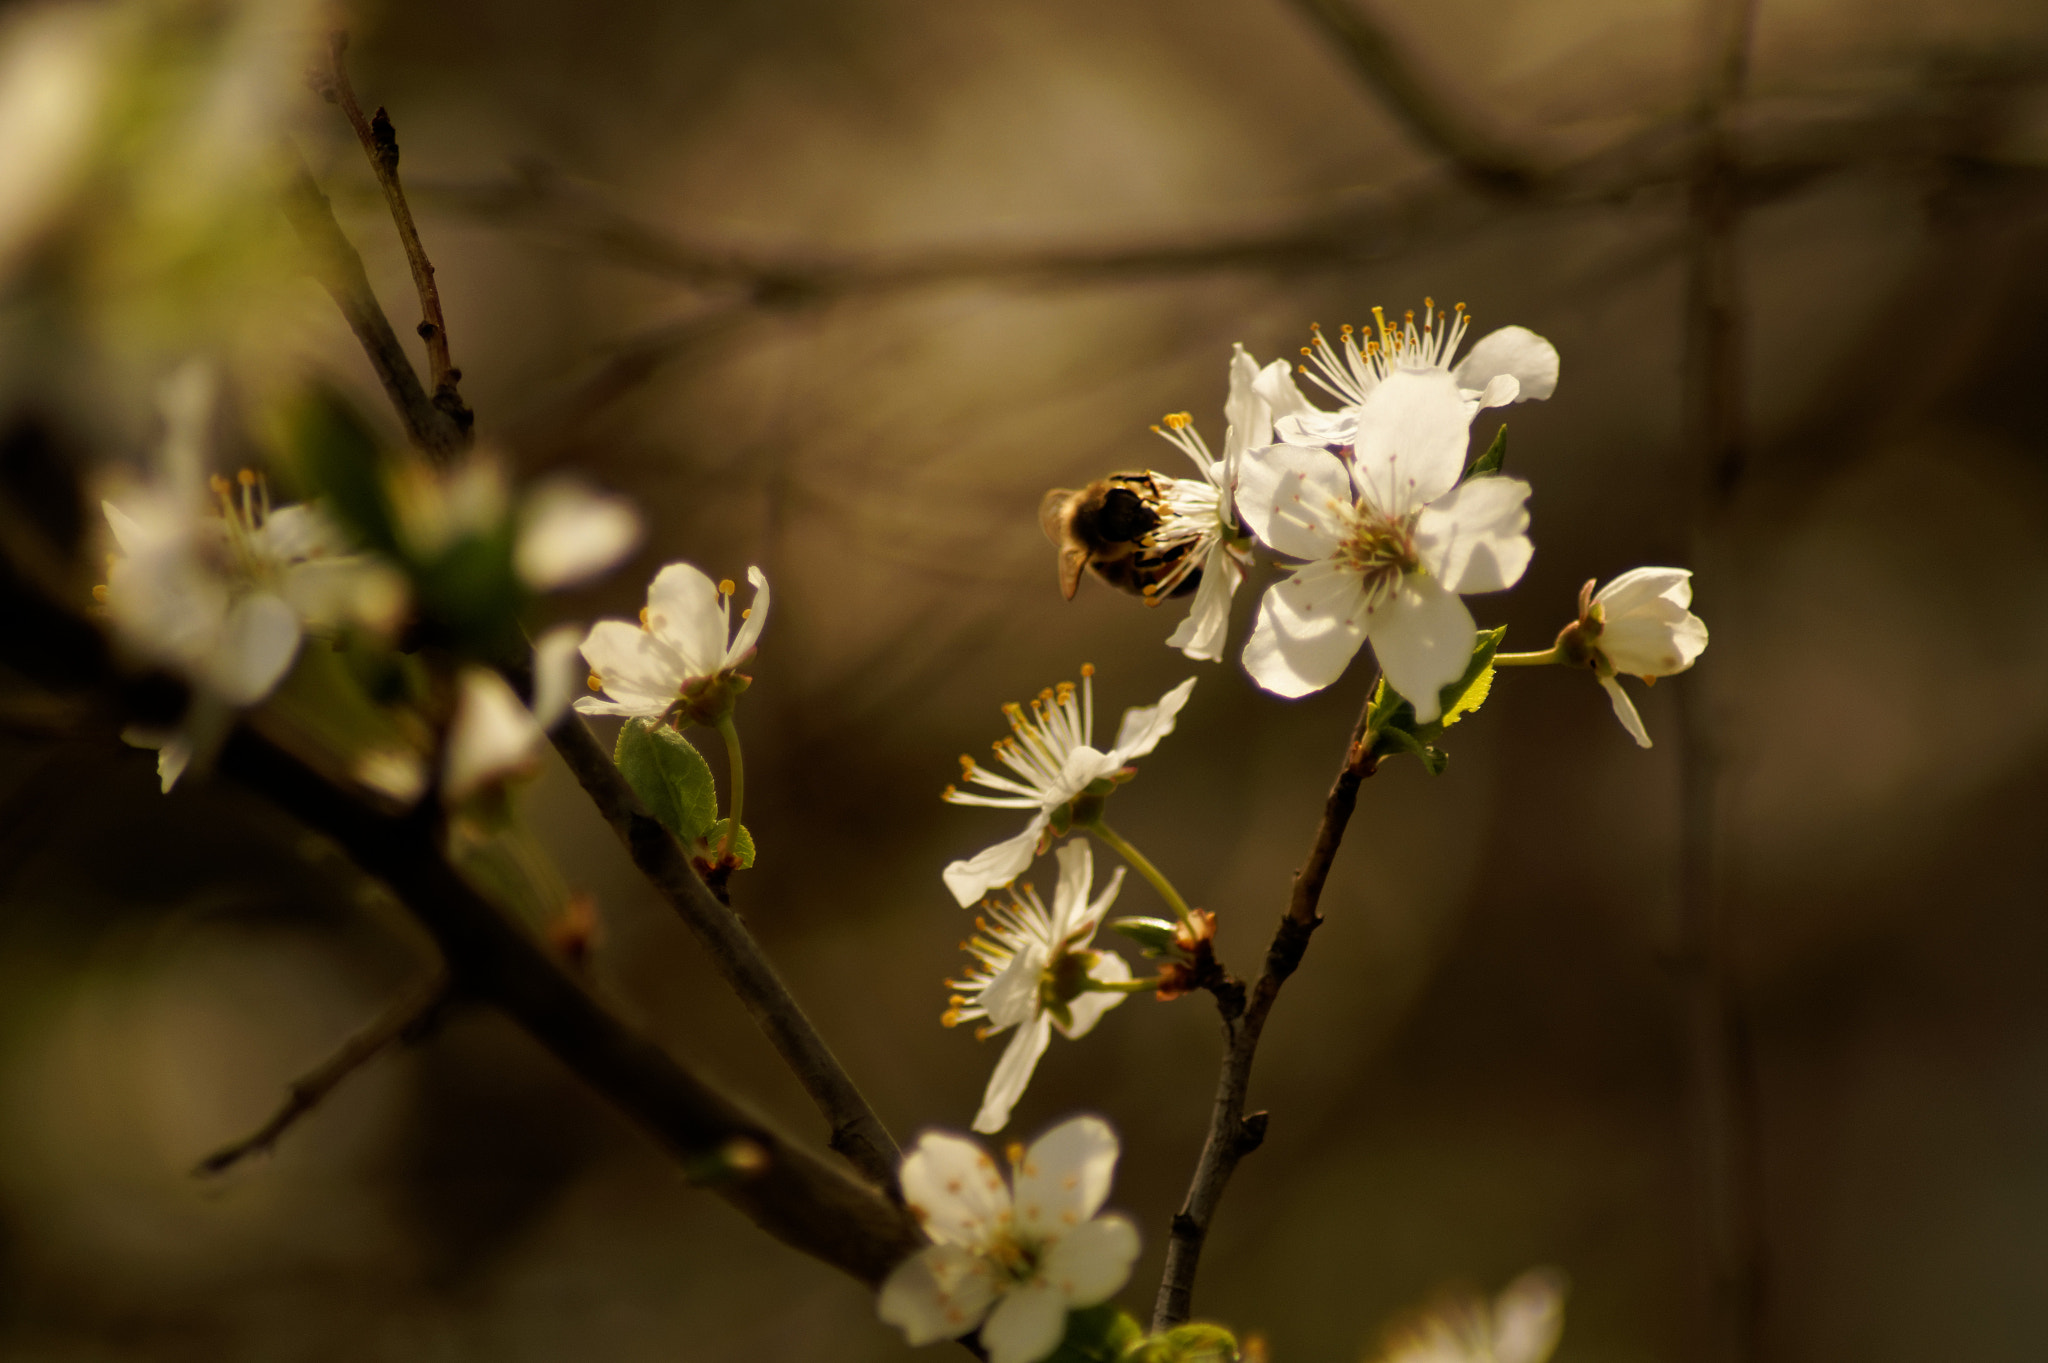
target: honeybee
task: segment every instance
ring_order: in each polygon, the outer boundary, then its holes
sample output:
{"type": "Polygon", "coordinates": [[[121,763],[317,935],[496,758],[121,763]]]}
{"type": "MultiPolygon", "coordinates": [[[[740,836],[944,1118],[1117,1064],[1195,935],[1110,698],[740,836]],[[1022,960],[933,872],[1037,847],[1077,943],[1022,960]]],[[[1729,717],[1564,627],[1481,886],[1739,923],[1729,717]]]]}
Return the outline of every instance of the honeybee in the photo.
{"type": "Polygon", "coordinates": [[[1196,545],[1191,539],[1159,548],[1155,533],[1170,516],[1164,503],[1169,479],[1147,471],[1112,474],[1078,490],[1052,489],[1040,504],[1040,527],[1058,551],[1058,577],[1065,599],[1074,599],[1084,567],[1111,586],[1154,603],[1194,592],[1201,578],[1200,564],[1192,560],[1196,545]]]}

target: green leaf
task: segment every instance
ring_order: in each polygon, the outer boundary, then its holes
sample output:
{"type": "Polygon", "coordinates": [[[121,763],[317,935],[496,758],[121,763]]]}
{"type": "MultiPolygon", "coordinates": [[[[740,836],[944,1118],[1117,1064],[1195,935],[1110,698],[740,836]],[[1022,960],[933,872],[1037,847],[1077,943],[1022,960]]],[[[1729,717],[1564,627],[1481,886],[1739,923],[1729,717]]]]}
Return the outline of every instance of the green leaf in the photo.
{"type": "Polygon", "coordinates": [[[1412,705],[1382,681],[1376,691],[1368,723],[1377,736],[1373,751],[1382,757],[1403,753],[1416,756],[1432,774],[1441,774],[1448,764],[1448,754],[1430,745],[1451,725],[1481,706],[1489,694],[1494,672],[1493,660],[1505,635],[1505,626],[1479,632],[1464,675],[1440,691],[1439,701],[1442,712],[1438,721],[1417,723],[1412,705]]]}
{"type": "MultiPolygon", "coordinates": [[[[751,868],[755,860],[755,845],[749,831],[742,825],[739,829],[732,848],[741,868],[751,868]]],[[[704,835],[702,840],[707,850],[707,857],[715,857],[723,843],[729,819],[718,819],[704,835]]]]}
{"type": "Polygon", "coordinates": [[[1112,930],[1139,944],[1150,955],[1162,954],[1173,947],[1177,925],[1170,920],[1142,917],[1126,917],[1109,921],[1108,925],[1112,930]]]}
{"type": "Polygon", "coordinates": [[[1459,680],[1440,691],[1442,715],[1435,725],[1436,735],[1481,706],[1489,694],[1494,672],[1493,660],[1505,635],[1505,625],[1491,630],[1480,632],[1466,670],[1459,680]]]}
{"type": "Polygon", "coordinates": [[[1066,1332],[1059,1347],[1044,1363],[1123,1363],[1144,1341],[1144,1331],[1132,1317],[1112,1305],[1106,1304],[1069,1313],[1066,1332]]]}
{"type": "Polygon", "coordinates": [[[1504,423],[1486,450],[1475,459],[1465,472],[1464,478],[1470,478],[1497,474],[1503,466],[1506,452],[1506,427],[1504,423]]]}
{"type": "Polygon", "coordinates": [[[1129,1356],[1128,1363],[1236,1363],[1240,1356],[1237,1340],[1231,1331],[1219,1325],[1196,1322],[1176,1327],[1150,1339],[1129,1356]]]}
{"type": "Polygon", "coordinates": [[[680,734],[669,727],[636,717],[622,726],[615,749],[614,763],[656,820],[685,842],[701,838],[718,823],[716,792],[712,773],[701,753],[680,734]]]}

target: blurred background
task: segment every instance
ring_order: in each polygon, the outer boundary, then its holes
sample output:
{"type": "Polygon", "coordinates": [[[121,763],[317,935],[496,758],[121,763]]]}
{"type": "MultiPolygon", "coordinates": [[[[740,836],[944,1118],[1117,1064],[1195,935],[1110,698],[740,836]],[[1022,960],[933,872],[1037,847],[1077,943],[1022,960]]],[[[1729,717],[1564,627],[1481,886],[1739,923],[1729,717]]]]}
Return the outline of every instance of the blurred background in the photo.
{"type": "MultiPolygon", "coordinates": [[[[1509,471],[1531,481],[1535,564],[1514,593],[1473,603],[1519,649],[1546,647],[1584,580],[1655,562],[1690,566],[1713,643],[1696,670],[1641,697],[1656,748],[1637,751],[1585,676],[1519,671],[1451,735],[1445,776],[1393,761],[1365,785],[1309,957],[1276,1008],[1252,1084],[1271,1135],[1238,1172],[1204,1257],[1197,1312],[1267,1335],[1277,1360],[1355,1359],[1431,1291],[1555,1264],[1573,1281],[1562,1360],[2041,1358],[2048,1254],[2048,473],[2038,411],[2048,334],[2048,9],[2026,0],[1759,0],[1751,19],[1706,0],[1072,0],[364,4],[341,14],[363,103],[388,106],[480,436],[529,474],[569,468],[638,499],[651,535],[626,570],[550,605],[566,621],[633,613],[659,563],[767,570],[775,605],[741,716],[760,866],[735,880],[736,902],[897,1136],[969,1121],[999,1046],[937,1025],[967,926],[938,871],[1010,831],[1009,814],[942,806],[937,791],[1002,728],[998,708],[1093,664],[1108,715],[1199,675],[1180,728],[1116,800],[1117,826],[1220,920],[1223,959],[1251,973],[1311,835],[1366,677],[1292,704],[1161,646],[1180,607],[1151,611],[1090,581],[1066,604],[1034,515],[1045,488],[1179,460],[1146,427],[1183,408],[1218,442],[1230,344],[1270,360],[1324,327],[1435,298],[1549,336],[1564,358],[1555,398],[1509,409],[1509,471]]],[[[857,1285],[771,1241],[709,1195],[502,1017],[470,1009],[358,1075],[277,1148],[215,1182],[188,1173],[433,963],[423,936],[333,850],[223,781],[158,793],[151,755],[49,724],[11,698],[0,731],[0,1356],[51,1360],[894,1359],[911,1356],[857,1285]]],[[[17,279],[0,318],[0,399],[93,465],[138,461],[153,442],[153,384],[186,353],[212,353],[246,395],[324,374],[398,438],[371,371],[327,297],[298,270],[259,164],[287,134],[313,167],[408,344],[414,305],[404,258],[348,125],[301,84],[304,38],[338,18],[302,5],[14,6],[0,15],[0,267],[17,279]]],[[[809,1105],[561,767],[550,765],[522,808],[601,917],[593,968],[607,996],[655,1038],[812,1136],[809,1105]]],[[[1213,1008],[1198,998],[1121,1007],[1083,1044],[1054,1043],[1011,1128],[1024,1137],[1079,1109],[1106,1115],[1126,1146],[1114,1196],[1148,1244],[1124,1303],[1144,1311],[1207,1117],[1220,1045],[1213,1008]]],[[[1135,878],[1118,909],[1159,910],[1135,878]]],[[[1241,640],[1264,573],[1237,600],[1241,640]]]]}

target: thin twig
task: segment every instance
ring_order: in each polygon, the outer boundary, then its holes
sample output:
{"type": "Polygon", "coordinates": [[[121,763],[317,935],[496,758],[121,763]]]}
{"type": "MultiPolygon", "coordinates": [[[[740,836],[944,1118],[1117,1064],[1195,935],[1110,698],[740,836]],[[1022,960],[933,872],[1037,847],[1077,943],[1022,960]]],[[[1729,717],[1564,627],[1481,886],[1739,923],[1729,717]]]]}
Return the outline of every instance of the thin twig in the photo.
{"type": "MultiPolygon", "coordinates": [[[[1703,1316],[1698,1356],[1709,1363],[1746,1363],[1760,1356],[1765,1259],[1753,1073],[1747,1029],[1732,974],[1717,858],[1723,739],[1704,695],[1691,685],[1682,691],[1680,902],[1676,962],[1685,1009],[1703,1316]]],[[[1701,128],[1688,193],[1689,236],[1684,321],[1683,394],[1685,436],[1703,499],[1695,523],[1696,545],[1704,540],[1743,478],[1745,445],[1744,323],[1738,233],[1743,210],[1739,168],[1728,128],[1746,83],[1757,0],[1710,0],[1705,11],[1707,65],[1696,115],[1701,128]]]]}
{"type": "Polygon", "coordinates": [[[1294,7],[1315,24],[1361,79],[1420,142],[1447,158],[1468,181],[1490,193],[1516,195],[1529,191],[1539,174],[1528,158],[1499,139],[1428,79],[1368,0],[1293,0],[1294,7]]]}
{"type": "Polygon", "coordinates": [[[359,140],[379,183],[408,260],[423,314],[416,330],[427,346],[434,403],[466,437],[473,424],[473,415],[459,394],[460,371],[453,366],[434,268],[425,252],[399,177],[400,151],[392,123],[382,106],[366,119],[348,79],[344,57],[350,39],[344,30],[329,35],[329,66],[312,74],[313,85],[323,97],[339,105],[359,140]]]}
{"type": "Polygon", "coordinates": [[[383,882],[437,941],[457,989],[503,1010],[577,1075],[673,1152],[693,1180],[710,1187],[770,1235],[871,1285],[926,1240],[906,1211],[842,1164],[814,1153],[688,1069],[623,1022],[534,938],[478,894],[442,857],[432,800],[404,815],[386,815],[348,797],[281,750],[243,729],[229,741],[218,769],[337,843],[362,870],[383,882]]]}
{"type": "Polygon", "coordinates": [[[430,400],[374,292],[360,256],[341,229],[326,195],[321,191],[296,148],[290,148],[281,203],[310,259],[311,272],[329,293],[358,340],[403,424],[412,443],[438,458],[448,458],[468,445],[466,429],[430,400]]]}
{"type": "Polygon", "coordinates": [[[1264,1025],[1282,987],[1299,965],[1313,933],[1322,922],[1318,909],[1324,885],[1356,804],[1359,784],[1376,769],[1368,727],[1374,683],[1367,686],[1367,700],[1352,731],[1343,762],[1330,790],[1307,859],[1296,874],[1286,910],[1267,949],[1261,973],[1250,990],[1241,1015],[1234,1017],[1225,995],[1219,993],[1227,1045],[1205,1142],[1187,1196],[1172,1222],[1165,1267],[1155,1306],[1152,1327],[1155,1332],[1186,1322],[1191,1313],[1193,1286],[1206,1236],[1224,1192],[1238,1162],[1262,1144],[1269,1123],[1266,1112],[1244,1113],[1251,1069],[1264,1025]]]}
{"type": "Polygon", "coordinates": [[[830,1125],[830,1145],[879,1187],[895,1193],[899,1149],[738,915],[705,885],[672,835],[648,813],[586,724],[572,716],[555,727],[551,741],[644,875],[698,937],[723,976],[830,1125]]]}
{"type": "Polygon", "coordinates": [[[289,1085],[285,1102],[257,1131],[207,1156],[194,1169],[195,1176],[220,1175],[249,1155],[270,1151],[287,1131],[369,1061],[393,1045],[417,1038],[449,999],[449,980],[445,971],[437,971],[390,1004],[369,1026],[347,1040],[333,1055],[289,1085]]]}

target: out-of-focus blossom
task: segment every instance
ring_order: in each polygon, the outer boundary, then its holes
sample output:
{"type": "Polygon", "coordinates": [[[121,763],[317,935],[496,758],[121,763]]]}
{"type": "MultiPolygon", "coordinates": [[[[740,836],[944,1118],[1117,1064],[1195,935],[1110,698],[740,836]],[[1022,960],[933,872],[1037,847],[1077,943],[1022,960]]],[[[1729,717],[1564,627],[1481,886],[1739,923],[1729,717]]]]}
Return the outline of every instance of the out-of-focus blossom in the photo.
{"type": "Polygon", "coordinates": [[[1626,572],[1595,593],[1590,580],[1581,592],[1580,618],[1559,634],[1558,651],[1566,663],[1590,667],[1609,696],[1616,717],[1641,748],[1653,745],[1634,705],[1619,683],[1618,675],[1638,676],[1646,682],[1688,670],[1708,644],[1708,631],[1703,621],[1689,610],[1692,595],[1689,570],[1647,566],[1626,572]]]}
{"type": "Polygon", "coordinates": [[[1010,1028],[1017,1029],[989,1081],[973,1130],[989,1134],[1003,1129],[1048,1045],[1054,1027],[1071,1040],[1085,1035],[1126,994],[1092,989],[1092,984],[1129,982],[1130,969],[1119,955],[1088,946],[1120,889],[1125,871],[1119,866],[1101,895],[1092,899],[1092,849],[1085,839],[1064,844],[1058,852],[1059,878],[1049,913],[1032,886],[1012,890],[1010,906],[989,905],[989,918],[976,920],[980,934],[965,944],[975,961],[964,978],[947,982],[957,992],[943,1019],[946,1026],[987,1019],[976,1035],[984,1039],[1010,1028]]]}
{"type": "Polygon", "coordinates": [[[546,592],[571,587],[595,577],[615,566],[638,546],[643,526],[637,510],[625,498],[599,493],[572,479],[552,479],[530,488],[519,510],[519,525],[514,547],[514,565],[522,580],[533,590],[546,592]]]}
{"type": "Polygon", "coordinates": [[[1151,752],[1173,728],[1196,683],[1192,676],[1170,690],[1155,705],[1126,709],[1114,744],[1107,752],[1091,747],[1093,721],[1092,666],[1083,666],[1079,692],[1070,682],[1045,690],[1026,707],[1012,702],[1002,707],[1013,734],[994,743],[995,757],[1015,775],[1006,777],[962,756],[963,781],[998,793],[991,796],[948,786],[941,797],[951,803],[1033,811],[1025,829],[970,858],[949,863],[942,876],[961,907],[971,905],[995,888],[1009,883],[1029,866],[1056,812],[1069,805],[1097,782],[1106,782],[1132,761],[1151,752]]]}
{"type": "Polygon", "coordinates": [[[753,655],[769,612],[769,582],[759,567],[749,567],[746,577],[755,590],[752,606],[742,611],[737,631],[732,628],[730,605],[736,589],[730,579],[716,583],[690,563],[667,564],[651,582],[639,625],[620,620],[603,620],[592,627],[580,648],[590,667],[592,689],[602,689],[605,697],[585,696],[574,703],[580,713],[663,719],[696,692],[729,676],[753,655]]]}
{"type": "Polygon", "coordinates": [[[270,693],[291,665],[303,630],[356,624],[380,631],[394,628],[406,605],[403,579],[379,560],[346,552],[338,533],[315,506],[271,507],[265,481],[246,469],[234,480],[203,474],[206,434],[213,413],[214,381],[210,370],[194,362],[168,379],[160,395],[167,431],[150,478],[101,502],[115,543],[106,585],[98,591],[118,642],[136,656],[190,680],[197,693],[185,727],[174,733],[135,733],[133,741],[159,749],[159,772],[167,792],[194,756],[202,756],[225,731],[224,711],[255,705],[270,693]]]}
{"type": "MultiPolygon", "coordinates": [[[[1239,344],[1233,350],[1225,410],[1227,425],[1222,458],[1215,458],[1186,413],[1170,415],[1155,430],[1191,458],[1201,476],[1200,480],[1172,479],[1164,499],[1165,516],[1148,538],[1148,548],[1163,556],[1180,555],[1181,574],[1198,569],[1202,576],[1191,611],[1166,642],[1193,660],[1218,661],[1222,656],[1232,598],[1250,561],[1249,547],[1234,506],[1238,470],[1245,451],[1265,445],[1272,437],[1273,409],[1259,385],[1262,370],[1239,344]]],[[[1154,604],[1168,597],[1180,577],[1160,582],[1148,599],[1154,604]]],[[[1287,383],[1285,361],[1275,361],[1266,369],[1278,371],[1274,382],[1287,383]]]]}
{"type": "Polygon", "coordinates": [[[1268,590],[1242,660],[1258,684],[1282,696],[1303,696],[1334,683],[1369,637],[1390,685],[1413,704],[1418,721],[1433,722],[1441,712],[1439,691],[1464,674],[1477,632],[1461,595],[1503,590],[1521,578],[1533,551],[1526,532],[1528,484],[1501,476],[1478,477],[1460,484],[1469,438],[1469,412],[1457,379],[1441,369],[1396,369],[1373,387],[1358,412],[1355,453],[1348,462],[1320,448],[1273,444],[1247,459],[1240,472],[1239,507],[1253,534],[1282,554],[1308,562],[1268,590]]]}
{"type": "Polygon", "coordinates": [[[81,171],[98,122],[107,74],[107,17],[84,6],[45,6],[23,9],[0,26],[0,140],[8,149],[0,159],[0,281],[4,281],[18,254],[43,233],[81,171]]]}
{"type": "Polygon", "coordinates": [[[1553,1270],[1538,1268],[1515,1279],[1491,1302],[1463,1292],[1390,1332],[1383,1349],[1373,1363],[1544,1363],[1552,1354],[1562,1333],[1565,1286],[1562,1275],[1553,1270]]]}
{"type": "Polygon", "coordinates": [[[457,677],[457,700],[446,739],[441,784],[443,801],[454,806],[492,784],[534,773],[545,734],[568,710],[576,674],[577,628],[563,625],[546,633],[534,644],[533,705],[530,711],[498,671],[475,665],[463,666],[457,677]]]}
{"type": "Polygon", "coordinates": [[[1341,402],[1337,411],[1327,413],[1306,404],[1291,410],[1283,394],[1272,391],[1279,440],[1306,446],[1351,446],[1357,443],[1363,405],[1389,375],[1406,370],[1431,370],[1450,374],[1458,386],[1467,423],[1481,410],[1520,401],[1547,399],[1556,389],[1560,357],[1549,341],[1520,326],[1503,327],[1483,337],[1461,361],[1456,354],[1470,323],[1462,303],[1448,313],[1439,313],[1428,298],[1420,327],[1411,311],[1399,325],[1389,325],[1380,309],[1374,308],[1375,326],[1361,334],[1346,324],[1334,345],[1315,327],[1302,373],[1341,402]]]}
{"type": "Polygon", "coordinates": [[[1064,1335],[1068,1312],[1104,1303],[1124,1285],[1140,1246],[1135,1226],[1121,1214],[1097,1215],[1108,1194],[1120,1148],[1114,1133],[1101,1119],[1081,1116],[1052,1129],[1020,1155],[1009,1184],[989,1154],[971,1140],[933,1131],[923,1134],[904,1161],[900,1177],[904,1198],[934,1243],[897,1266],[883,1285],[878,1302],[880,1319],[901,1329],[912,1346],[958,1337],[978,1328],[991,1363],[1036,1363],[1054,1352],[1064,1335]]]}

